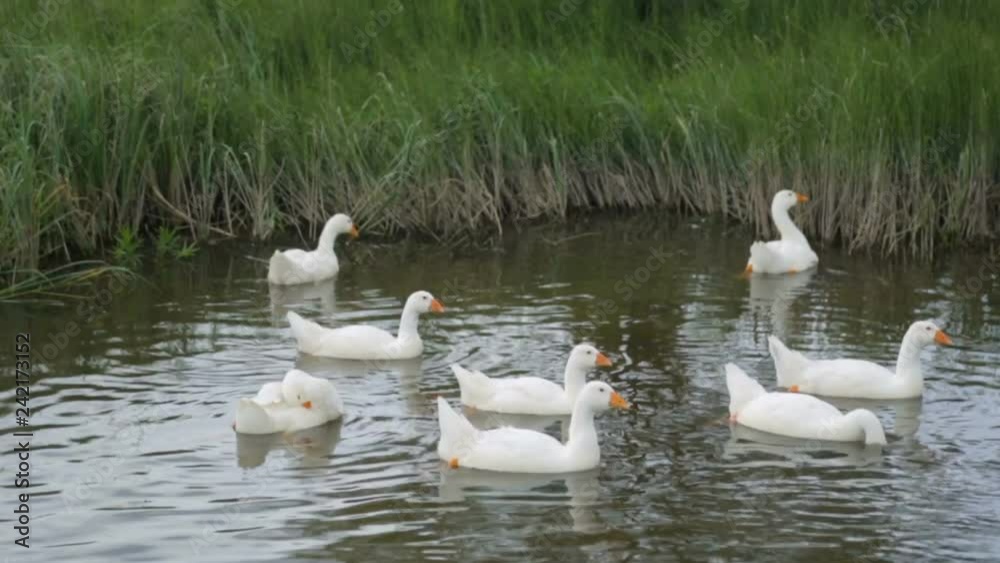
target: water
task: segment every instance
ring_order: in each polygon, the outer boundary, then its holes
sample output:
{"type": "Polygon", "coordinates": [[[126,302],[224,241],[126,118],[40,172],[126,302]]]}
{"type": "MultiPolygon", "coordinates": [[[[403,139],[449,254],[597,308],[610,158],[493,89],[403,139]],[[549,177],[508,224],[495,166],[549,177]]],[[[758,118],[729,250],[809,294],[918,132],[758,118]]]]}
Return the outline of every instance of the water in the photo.
{"type": "MultiPolygon", "coordinates": [[[[986,253],[955,253],[931,264],[878,260],[821,248],[821,270],[778,281],[739,279],[750,240],[743,229],[649,217],[575,219],[569,227],[536,227],[508,234],[497,249],[453,251],[428,244],[353,243],[339,251],[346,266],[334,285],[271,293],[265,281],[265,265],[246,256],[266,257],[271,248],[231,244],[206,249],[192,263],[146,260],[145,281],[102,289],[84,301],[2,307],[2,342],[12,343],[16,331],[31,331],[35,365],[30,403],[33,426],[31,556],[40,561],[273,561],[319,559],[342,561],[558,560],[563,561],[840,561],[997,560],[1000,556],[1000,423],[995,415],[1000,396],[997,282],[986,253]],[[568,476],[507,476],[445,468],[437,459],[434,399],[439,394],[457,403],[458,389],[447,365],[458,361],[492,375],[540,374],[559,379],[570,347],[588,340],[613,357],[614,367],[597,374],[639,407],[631,413],[609,412],[597,420],[603,455],[599,470],[568,476]],[[770,388],[775,384],[765,339],[772,331],[811,355],[866,357],[892,364],[905,327],[916,318],[935,318],[953,337],[957,346],[923,353],[928,389],[922,401],[870,403],[890,433],[885,450],[787,441],[728,427],[722,364],[734,360],[770,388]],[[289,307],[323,323],[361,321],[395,329],[402,300],[414,289],[430,289],[448,309],[421,322],[426,352],[421,360],[377,366],[297,356],[282,316],[289,307]],[[345,421],[295,436],[238,438],[231,428],[235,402],[294,366],[334,380],[347,404],[345,421]]],[[[5,448],[14,448],[13,377],[6,377],[0,410],[5,448]]],[[[3,457],[4,508],[13,504],[13,453],[3,457]]],[[[560,435],[565,420],[520,420],[560,435]]],[[[11,508],[1,509],[5,541],[13,542],[11,508]]],[[[3,344],[3,365],[12,366],[11,345],[3,344]]],[[[499,422],[479,415],[479,425],[499,422]]]]}

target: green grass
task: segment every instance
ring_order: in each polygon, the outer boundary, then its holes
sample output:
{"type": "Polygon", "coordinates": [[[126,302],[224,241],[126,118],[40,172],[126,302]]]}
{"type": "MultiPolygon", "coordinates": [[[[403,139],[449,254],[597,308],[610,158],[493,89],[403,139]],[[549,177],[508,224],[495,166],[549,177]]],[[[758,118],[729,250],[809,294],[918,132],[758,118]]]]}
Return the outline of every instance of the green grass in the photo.
{"type": "Polygon", "coordinates": [[[0,271],[0,279],[10,279],[11,283],[0,288],[0,303],[34,301],[53,299],[63,300],[68,299],[82,299],[81,292],[71,290],[84,286],[88,286],[106,276],[116,276],[126,279],[134,278],[135,274],[126,268],[109,265],[99,261],[77,261],[60,266],[47,271],[20,270],[9,272],[0,271]]]}
{"type": "Polygon", "coordinates": [[[938,247],[972,243],[997,235],[1000,52],[993,22],[1000,21],[1000,3],[984,0],[616,0],[565,0],[562,15],[557,3],[540,0],[443,0],[419,4],[393,1],[135,0],[131,2],[7,0],[0,7],[0,266],[9,271],[80,256],[108,256],[123,226],[154,241],[162,225],[196,239],[230,234],[265,239],[294,225],[315,230],[335,210],[351,212],[367,234],[424,233],[442,237],[500,228],[509,220],[564,218],[574,210],[660,208],[699,214],[722,213],[766,235],[769,195],[783,187],[807,192],[813,199],[798,219],[810,236],[856,249],[930,256],[938,247]]]}

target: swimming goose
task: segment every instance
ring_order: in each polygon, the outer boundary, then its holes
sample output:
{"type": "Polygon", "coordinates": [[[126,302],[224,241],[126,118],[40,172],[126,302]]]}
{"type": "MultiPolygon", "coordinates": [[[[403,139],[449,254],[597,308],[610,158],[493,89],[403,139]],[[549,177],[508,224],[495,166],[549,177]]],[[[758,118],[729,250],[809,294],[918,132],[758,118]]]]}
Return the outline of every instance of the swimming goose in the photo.
{"type": "Polygon", "coordinates": [[[427,291],[417,291],[408,298],[404,307],[397,336],[378,328],[366,325],[353,325],[332,329],[323,327],[316,323],[304,319],[296,313],[291,311],[286,315],[300,351],[311,355],[354,360],[393,360],[413,358],[422,355],[423,345],[417,330],[419,315],[428,312],[440,313],[444,311],[444,306],[427,291]]]}
{"type": "Polygon", "coordinates": [[[876,399],[896,399],[918,397],[922,395],[924,386],[920,362],[920,352],[930,344],[951,345],[953,341],[931,321],[917,321],[912,324],[904,336],[898,357],[895,372],[872,362],[852,359],[812,360],[800,353],[789,349],[775,335],[768,338],[770,353],[773,359],[777,374],[778,385],[799,392],[837,397],[876,399]]]}
{"type": "Polygon", "coordinates": [[[887,443],[882,424],[872,412],[866,409],[856,409],[844,414],[831,404],[810,395],[780,392],[767,392],[758,382],[751,378],[735,364],[730,363],[725,365],[727,386],[730,396],[730,421],[764,432],[796,438],[843,442],[862,441],[867,445],[883,445],[887,443]]]}
{"type": "Polygon", "coordinates": [[[466,418],[455,412],[443,398],[437,398],[439,423],[441,435],[437,448],[438,456],[453,468],[463,467],[504,472],[527,473],[563,473],[587,470],[598,466],[600,461],[600,449],[594,422],[594,415],[612,408],[627,409],[631,406],[605,382],[593,381],[584,386],[577,399],[571,419],[570,437],[565,445],[550,435],[520,428],[506,427],[483,431],[476,429],[466,418]]]}
{"type": "Polygon", "coordinates": [[[745,270],[746,276],[754,273],[767,274],[776,274],[795,273],[815,267],[818,262],[818,256],[811,248],[805,236],[792,221],[789,215],[789,210],[798,203],[807,202],[809,197],[789,190],[781,190],[772,199],[771,212],[772,218],[780,234],[780,240],[767,242],[758,241],[753,243],[750,249],[750,258],[745,270]]]}
{"type": "Polygon", "coordinates": [[[237,432],[248,434],[268,434],[280,432],[293,432],[321,425],[341,417],[343,412],[343,402],[330,380],[315,377],[301,370],[294,369],[287,372],[282,381],[265,384],[254,398],[242,398],[238,404],[234,428],[237,432]]]}
{"type": "Polygon", "coordinates": [[[275,285],[290,285],[320,281],[335,276],[339,270],[339,264],[334,249],[335,239],[341,234],[349,234],[354,238],[359,237],[359,231],[351,219],[346,214],[336,214],[327,221],[321,233],[317,248],[311,251],[292,249],[282,252],[276,250],[269,261],[268,282],[275,285]]]}
{"type": "Polygon", "coordinates": [[[588,371],[596,366],[611,367],[611,360],[591,345],[582,344],[573,348],[566,364],[564,375],[564,386],[539,377],[520,377],[493,379],[478,371],[469,371],[456,364],[451,366],[460,386],[462,404],[483,410],[501,413],[547,415],[571,415],[576,397],[585,384],[588,371]]]}

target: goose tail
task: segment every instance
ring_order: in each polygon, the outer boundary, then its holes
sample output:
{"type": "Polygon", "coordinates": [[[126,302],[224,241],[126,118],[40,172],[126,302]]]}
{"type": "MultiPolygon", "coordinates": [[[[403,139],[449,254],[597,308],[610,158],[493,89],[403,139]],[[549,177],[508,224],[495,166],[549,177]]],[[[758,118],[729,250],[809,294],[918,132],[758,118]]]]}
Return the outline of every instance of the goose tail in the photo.
{"type": "Polygon", "coordinates": [[[247,398],[242,398],[237,406],[236,418],[234,428],[237,432],[247,434],[269,434],[275,432],[274,424],[270,416],[263,407],[251,399],[247,398]]]}
{"type": "Polygon", "coordinates": [[[459,457],[472,446],[476,439],[479,431],[464,417],[453,410],[445,399],[438,397],[437,401],[440,436],[437,449],[439,457],[447,462],[459,457]]]}
{"type": "Polygon", "coordinates": [[[804,372],[809,363],[809,359],[801,353],[790,349],[779,339],[773,335],[768,337],[768,346],[775,366],[778,386],[787,388],[796,385],[801,385],[804,372]]]}
{"type": "Polygon", "coordinates": [[[459,384],[462,404],[475,407],[480,407],[489,400],[494,393],[494,382],[486,375],[478,371],[470,371],[457,364],[452,364],[451,368],[459,384]]]}
{"type": "Polygon", "coordinates": [[[305,319],[293,311],[287,312],[287,319],[290,325],[292,334],[296,341],[299,351],[306,353],[311,353],[319,347],[320,341],[325,329],[317,323],[305,319]]]}
{"type": "Polygon", "coordinates": [[[735,415],[747,404],[758,397],[768,393],[761,385],[738,366],[732,363],[725,364],[727,390],[730,396],[729,410],[731,415],[735,415]]]}
{"type": "Polygon", "coordinates": [[[752,272],[769,273],[779,270],[778,258],[766,242],[759,241],[753,243],[750,248],[750,256],[749,265],[752,266],[752,272]]]}
{"type": "Polygon", "coordinates": [[[289,279],[295,271],[295,265],[285,254],[280,251],[276,250],[269,261],[268,276],[269,283],[273,284],[282,285],[290,283],[289,279]]]}

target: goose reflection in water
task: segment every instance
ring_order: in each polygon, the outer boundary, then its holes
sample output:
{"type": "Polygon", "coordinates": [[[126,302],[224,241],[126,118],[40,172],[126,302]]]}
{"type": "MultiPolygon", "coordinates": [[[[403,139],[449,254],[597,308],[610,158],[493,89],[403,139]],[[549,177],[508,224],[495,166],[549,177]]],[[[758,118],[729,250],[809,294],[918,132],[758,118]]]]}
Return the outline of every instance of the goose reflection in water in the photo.
{"type": "Polygon", "coordinates": [[[770,457],[783,458],[792,464],[827,465],[850,465],[861,466],[879,462],[882,458],[882,446],[866,446],[860,442],[842,442],[813,440],[787,437],[760,431],[737,424],[730,425],[731,439],[723,445],[723,458],[730,458],[766,455],[770,457]]]}
{"type": "Polygon", "coordinates": [[[299,465],[303,467],[317,467],[326,465],[340,439],[342,419],[323,425],[292,433],[280,433],[264,435],[237,434],[237,461],[240,468],[253,468],[263,465],[271,452],[277,450],[288,452],[297,459],[299,465]]]}
{"type": "Polygon", "coordinates": [[[308,301],[320,300],[321,304],[321,309],[324,314],[331,315],[335,313],[336,306],[335,291],[335,279],[331,278],[324,281],[285,286],[270,284],[269,289],[272,319],[278,327],[287,325],[285,317],[292,306],[302,304],[308,301]]]}
{"type": "Polygon", "coordinates": [[[521,501],[527,505],[536,506],[540,504],[547,505],[546,511],[551,513],[551,518],[546,518],[551,534],[563,531],[584,532],[594,532],[606,528],[598,517],[600,485],[598,479],[599,469],[567,474],[537,474],[509,473],[464,469],[452,470],[442,464],[441,478],[439,486],[439,495],[442,500],[450,502],[460,502],[479,499],[486,501],[501,499],[506,503],[521,501]],[[566,496],[552,492],[552,487],[565,484],[566,496]]]}
{"type": "Polygon", "coordinates": [[[772,319],[772,332],[785,339],[786,335],[787,321],[790,308],[795,299],[804,292],[804,288],[808,285],[815,274],[815,268],[806,271],[793,274],[775,275],[758,275],[750,278],[750,304],[753,309],[764,312],[772,319]]]}
{"type": "Polygon", "coordinates": [[[876,400],[830,397],[821,398],[845,412],[860,408],[871,410],[879,416],[888,431],[890,430],[896,436],[904,438],[913,438],[919,429],[923,405],[923,398],[887,400],[876,400]],[[886,416],[889,412],[892,415],[886,416]]]}

